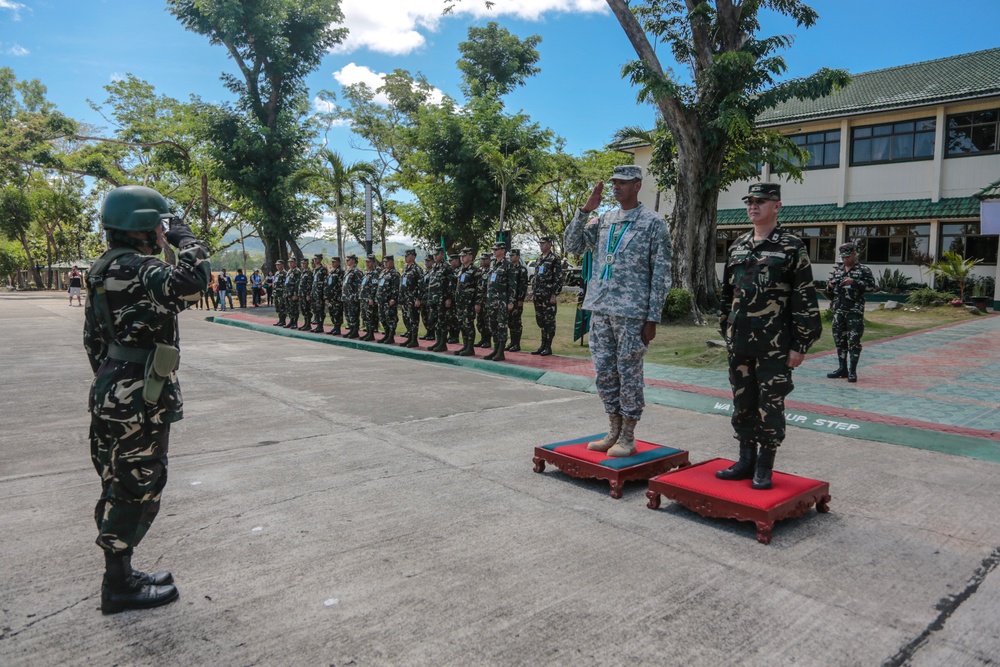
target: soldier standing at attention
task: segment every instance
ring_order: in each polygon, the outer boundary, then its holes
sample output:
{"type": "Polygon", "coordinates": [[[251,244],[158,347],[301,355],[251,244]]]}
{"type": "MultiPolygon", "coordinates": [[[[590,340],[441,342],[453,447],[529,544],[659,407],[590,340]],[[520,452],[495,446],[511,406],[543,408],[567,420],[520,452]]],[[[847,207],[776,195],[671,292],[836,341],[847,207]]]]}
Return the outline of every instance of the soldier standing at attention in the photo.
{"type": "Polygon", "coordinates": [[[273,297],[278,317],[278,321],[272,325],[284,327],[286,324],[286,306],[284,298],[284,292],[286,272],[284,266],[284,262],[279,259],[275,264],[277,271],[273,277],[272,286],[273,297]]]}
{"type": "Polygon", "coordinates": [[[303,266],[299,281],[298,292],[300,308],[305,321],[303,325],[297,329],[303,331],[309,330],[311,327],[312,310],[311,295],[313,283],[313,275],[312,271],[315,267],[315,257],[311,263],[303,266]]]}
{"type": "Polygon", "coordinates": [[[520,352],[520,341],[523,331],[523,323],[522,319],[524,302],[527,295],[529,280],[527,267],[521,260],[519,249],[514,248],[510,250],[510,261],[516,273],[516,287],[514,308],[510,313],[509,324],[510,342],[505,349],[514,352],[520,352]]]}
{"type": "Polygon", "coordinates": [[[298,289],[302,273],[298,267],[296,258],[293,255],[288,261],[289,268],[286,275],[284,283],[284,298],[288,315],[289,321],[284,328],[295,329],[298,327],[298,321],[299,311],[302,305],[299,298],[298,289]]]}
{"type": "Polygon", "coordinates": [[[332,328],[329,334],[336,336],[341,335],[341,328],[344,317],[343,286],[344,275],[339,255],[331,258],[331,266],[327,276],[324,297],[329,313],[332,328]]]}
{"type": "MultiPolygon", "coordinates": [[[[459,323],[456,309],[453,306],[449,311],[447,343],[459,343],[459,323]]],[[[452,284],[452,289],[449,295],[454,304],[455,299],[455,288],[457,279],[461,266],[460,256],[457,254],[451,254],[448,259],[454,280],[452,284]]]]}
{"type": "Polygon", "coordinates": [[[344,276],[342,290],[342,300],[345,314],[346,324],[348,331],[344,337],[350,339],[359,339],[361,304],[361,287],[363,279],[363,272],[357,267],[358,259],[356,255],[352,254],[346,257],[347,269],[344,276]]]}
{"type": "Polygon", "coordinates": [[[820,337],[822,326],[808,253],[801,239],[778,226],[777,215],[781,207],[780,184],[757,183],[750,186],[744,200],[754,228],[737,239],[730,248],[723,276],[720,327],[728,347],[729,373],[734,399],[732,423],[739,446],[739,460],[732,466],[715,474],[722,480],[752,479],[752,488],[761,490],[771,489],[774,453],[785,437],[784,399],[793,389],[792,370],[801,364],[809,347],[820,337]]]}
{"type": "Polygon", "coordinates": [[[540,240],[541,255],[536,265],[535,272],[532,278],[532,291],[536,322],[541,332],[541,346],[530,354],[534,355],[547,356],[552,354],[551,346],[554,339],[556,326],[557,296],[560,292],[562,287],[561,262],[560,258],[552,252],[552,238],[544,235],[540,240]]]}
{"type": "Polygon", "coordinates": [[[400,275],[394,265],[394,255],[385,255],[383,259],[384,268],[379,278],[376,293],[376,301],[378,305],[380,318],[384,333],[383,337],[376,342],[391,345],[395,343],[395,332],[398,325],[398,307],[400,283],[400,275]]]}
{"type": "Polygon", "coordinates": [[[314,333],[323,333],[326,312],[325,303],[325,292],[328,274],[328,270],[323,263],[323,258],[322,254],[316,254],[313,259],[312,286],[310,292],[310,299],[312,306],[312,321],[315,326],[310,330],[314,333]]]}
{"type": "Polygon", "coordinates": [[[491,348],[491,335],[489,310],[486,303],[487,283],[490,273],[490,268],[492,257],[491,253],[483,253],[480,257],[480,286],[477,295],[477,304],[475,309],[477,314],[477,325],[480,335],[480,341],[474,346],[481,348],[491,348]]]}
{"type": "Polygon", "coordinates": [[[831,306],[833,310],[832,332],[839,360],[839,369],[827,374],[828,378],[847,378],[850,383],[857,382],[857,366],[862,347],[861,342],[864,331],[865,293],[870,290],[875,290],[877,285],[871,270],[858,262],[858,251],[855,243],[847,242],[840,246],[839,251],[842,263],[835,265],[827,288],[834,296],[831,306]]]}
{"type": "Polygon", "coordinates": [[[360,340],[367,341],[375,341],[375,336],[378,330],[378,312],[375,302],[377,284],[380,272],[377,267],[377,257],[373,254],[368,254],[366,258],[366,271],[362,279],[360,295],[361,300],[362,316],[366,333],[360,340]]]}
{"type": "Polygon", "coordinates": [[[475,330],[476,309],[478,304],[478,292],[480,287],[481,275],[479,269],[473,265],[474,254],[471,248],[464,248],[460,255],[461,266],[456,281],[455,311],[462,337],[463,347],[453,353],[457,356],[474,356],[475,330]]]}
{"type": "Polygon", "coordinates": [[[86,279],[88,294],[85,312],[84,346],[95,377],[89,394],[91,459],[101,479],[102,491],[94,512],[98,530],[97,545],[104,550],[105,570],[101,591],[101,611],[108,614],[163,605],[179,598],[170,572],[150,574],[132,569],[131,557],[156,517],[166,480],[170,424],[182,418],[182,401],[176,372],[179,359],[177,314],[197,301],[211,274],[207,248],[179,218],[172,218],[166,201],[157,191],[141,186],[123,186],[111,191],[105,198],[100,216],[111,248],[96,261],[86,279]],[[168,242],[178,249],[176,266],[171,266],[156,258],[168,242]],[[166,232],[161,221],[172,219],[166,232]]]}
{"type": "Polygon", "coordinates": [[[424,277],[422,269],[416,262],[416,249],[408,249],[404,255],[404,268],[400,281],[400,294],[399,298],[402,311],[406,339],[401,347],[418,347],[420,311],[416,304],[422,298],[424,287],[424,277]]]}
{"type": "Polygon", "coordinates": [[[435,265],[428,282],[427,297],[429,301],[433,320],[435,324],[435,344],[427,349],[431,351],[446,351],[448,342],[448,330],[450,314],[452,309],[455,277],[451,267],[444,259],[444,250],[439,247],[434,251],[435,265]]]}
{"type": "Polygon", "coordinates": [[[435,323],[434,314],[429,304],[427,297],[429,281],[434,267],[434,259],[433,254],[429,254],[424,257],[423,285],[422,296],[417,303],[425,325],[425,335],[419,340],[435,340],[436,336],[435,331],[435,323]]]}
{"type": "Polygon", "coordinates": [[[504,349],[507,341],[508,319],[511,312],[514,308],[517,285],[517,273],[514,266],[505,258],[506,248],[504,244],[498,242],[493,245],[494,257],[487,282],[487,303],[490,313],[490,322],[494,346],[492,352],[484,356],[485,360],[500,361],[505,360],[504,349]]]}
{"type": "Polygon", "coordinates": [[[565,250],[576,255],[592,249],[594,256],[594,274],[589,283],[583,307],[592,312],[590,346],[596,373],[596,385],[609,419],[609,432],[603,440],[592,442],[587,448],[596,451],[606,451],[612,457],[630,457],[636,450],[634,431],[644,408],[643,358],[656,332],[670,284],[671,242],[664,219],[637,200],[642,183],[641,167],[630,166],[614,166],[611,182],[614,196],[620,207],[589,221],[590,215],[600,206],[604,183],[599,182],[584,206],[578,210],[565,232],[565,250]]]}

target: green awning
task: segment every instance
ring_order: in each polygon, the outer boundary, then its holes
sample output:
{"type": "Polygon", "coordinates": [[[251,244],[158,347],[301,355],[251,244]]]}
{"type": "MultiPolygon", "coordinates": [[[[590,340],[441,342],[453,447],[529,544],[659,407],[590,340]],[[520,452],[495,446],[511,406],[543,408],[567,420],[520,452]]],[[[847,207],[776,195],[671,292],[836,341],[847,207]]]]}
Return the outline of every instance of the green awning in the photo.
{"type": "MultiPolygon", "coordinates": [[[[825,224],[871,222],[883,222],[908,220],[979,218],[980,212],[980,200],[974,197],[944,199],[934,202],[927,199],[856,202],[849,203],[842,207],[832,204],[804,205],[784,205],[779,212],[778,219],[780,224],[825,224]]],[[[720,227],[750,225],[745,208],[718,210],[716,224],[720,227]]]]}

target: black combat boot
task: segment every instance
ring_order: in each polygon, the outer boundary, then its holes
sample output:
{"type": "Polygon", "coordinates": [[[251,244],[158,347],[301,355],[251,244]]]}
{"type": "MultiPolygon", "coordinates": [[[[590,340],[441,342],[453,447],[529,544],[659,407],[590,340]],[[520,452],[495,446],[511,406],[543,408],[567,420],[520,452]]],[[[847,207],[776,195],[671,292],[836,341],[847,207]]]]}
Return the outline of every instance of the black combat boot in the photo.
{"type": "Polygon", "coordinates": [[[505,351],[520,352],[521,350],[519,343],[520,343],[520,334],[516,335],[512,335],[510,344],[505,347],[505,351]]]}
{"type": "Polygon", "coordinates": [[[422,340],[429,341],[436,340],[436,334],[434,330],[428,330],[423,337],[419,338],[422,340]]]}
{"type": "Polygon", "coordinates": [[[762,446],[758,455],[755,469],[751,486],[754,490],[767,490],[772,488],[772,473],[776,449],[762,446]]]}
{"type": "Polygon", "coordinates": [[[553,354],[551,348],[552,336],[543,337],[543,349],[539,353],[540,356],[549,356],[553,354]]]}
{"type": "Polygon", "coordinates": [[[297,329],[300,331],[307,331],[311,330],[311,322],[307,320],[304,325],[303,325],[297,329]]]}
{"type": "MultiPolygon", "coordinates": [[[[167,604],[177,599],[179,595],[176,587],[170,584],[160,585],[145,583],[143,579],[134,575],[130,562],[131,555],[126,553],[116,554],[105,552],[106,569],[102,583],[101,596],[101,609],[103,614],[112,614],[131,609],[145,609],[167,604]]],[[[158,575],[144,575],[149,578],[167,573],[158,573],[158,575]]]]}
{"type": "Polygon", "coordinates": [[[391,329],[393,330],[388,331],[385,336],[382,342],[388,345],[395,345],[395,329],[391,329]]]}
{"type": "Polygon", "coordinates": [[[447,340],[447,343],[452,344],[456,344],[460,342],[458,334],[454,334],[450,336],[449,336],[447,340]]]}
{"type": "Polygon", "coordinates": [[[348,332],[344,336],[344,338],[349,339],[355,339],[359,338],[359,334],[357,329],[353,327],[349,327],[348,332]]]}
{"type": "Polygon", "coordinates": [[[715,472],[718,479],[730,481],[749,479],[754,476],[754,470],[757,463],[757,451],[756,444],[751,441],[741,441],[739,449],[740,453],[738,461],[728,468],[715,472]]]}
{"type": "Polygon", "coordinates": [[[839,368],[835,371],[828,373],[827,377],[831,379],[844,378],[848,376],[847,359],[847,351],[839,349],[838,347],[837,352],[839,363],[839,368]]]}
{"type": "Polygon", "coordinates": [[[492,347],[491,340],[491,336],[483,336],[482,340],[474,346],[480,348],[487,349],[492,347]]]}
{"type": "Polygon", "coordinates": [[[318,324],[317,326],[310,330],[313,333],[321,334],[324,333],[324,328],[322,324],[318,324]]]}
{"type": "Polygon", "coordinates": [[[484,356],[484,359],[495,361],[501,361],[505,360],[504,349],[505,345],[505,341],[494,339],[494,347],[492,352],[484,356]]]}
{"type": "Polygon", "coordinates": [[[273,326],[285,327],[286,326],[286,322],[284,317],[281,317],[278,322],[274,323],[273,322],[273,326]]]}
{"type": "Polygon", "coordinates": [[[454,352],[454,356],[475,356],[474,348],[473,344],[474,338],[472,339],[467,339],[461,349],[454,352]]]}
{"type": "Polygon", "coordinates": [[[847,374],[847,379],[849,383],[857,383],[857,369],[860,353],[850,353],[849,358],[849,364],[847,374]]]}
{"type": "Polygon", "coordinates": [[[332,330],[328,332],[328,335],[335,336],[341,336],[341,326],[337,326],[332,329],[332,330]]]}
{"type": "Polygon", "coordinates": [[[376,329],[372,329],[366,330],[366,335],[359,340],[363,341],[371,342],[376,340],[376,329]]]}
{"type": "Polygon", "coordinates": [[[540,355],[545,348],[545,340],[543,335],[542,341],[539,346],[536,350],[530,352],[531,355],[540,355]]]}
{"type": "Polygon", "coordinates": [[[296,317],[295,319],[291,320],[286,326],[285,324],[285,328],[292,329],[297,329],[298,327],[297,321],[298,321],[296,317]]]}

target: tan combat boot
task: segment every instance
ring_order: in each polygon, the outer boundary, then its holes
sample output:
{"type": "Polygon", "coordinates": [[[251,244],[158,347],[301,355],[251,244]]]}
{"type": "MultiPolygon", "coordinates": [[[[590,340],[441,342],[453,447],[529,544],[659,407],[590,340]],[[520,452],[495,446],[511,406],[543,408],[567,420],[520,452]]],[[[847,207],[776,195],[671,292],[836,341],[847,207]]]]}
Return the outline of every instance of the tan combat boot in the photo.
{"type": "Polygon", "coordinates": [[[592,441],[588,444],[587,449],[593,451],[606,452],[613,447],[618,440],[622,425],[622,419],[621,415],[615,414],[609,414],[609,431],[605,437],[601,440],[592,441]]]}
{"type": "Polygon", "coordinates": [[[627,457],[636,454],[636,444],[634,438],[634,429],[639,420],[623,418],[620,436],[617,443],[607,452],[609,457],[627,457]]]}

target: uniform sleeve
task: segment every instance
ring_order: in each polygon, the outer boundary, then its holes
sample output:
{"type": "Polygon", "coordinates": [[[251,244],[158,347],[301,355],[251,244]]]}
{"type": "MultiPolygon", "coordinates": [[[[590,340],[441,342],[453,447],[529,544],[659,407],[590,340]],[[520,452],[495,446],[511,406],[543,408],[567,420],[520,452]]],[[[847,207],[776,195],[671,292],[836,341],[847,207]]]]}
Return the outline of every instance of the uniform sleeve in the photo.
{"type": "Polygon", "coordinates": [[[517,301],[518,284],[519,282],[518,277],[519,272],[517,271],[516,267],[510,266],[506,276],[508,284],[506,303],[511,304],[517,301]]]}
{"type": "Polygon", "coordinates": [[[559,257],[556,255],[552,263],[551,269],[552,273],[550,277],[552,288],[550,296],[556,295],[561,293],[563,285],[562,267],[562,263],[559,257]]]}
{"type": "Polygon", "coordinates": [[[197,301],[202,291],[206,289],[210,280],[211,270],[207,245],[201,241],[192,241],[177,251],[178,262],[176,266],[171,266],[159,260],[147,261],[139,271],[139,278],[154,303],[174,313],[184,310],[188,302],[197,301]]]}
{"type": "Polygon", "coordinates": [[[792,322],[791,350],[805,354],[813,343],[818,340],[822,332],[822,325],[811,267],[806,248],[803,246],[798,248],[797,259],[793,274],[793,288],[789,304],[792,322]]]}
{"type": "Polygon", "coordinates": [[[84,345],[88,358],[90,364],[95,375],[102,364],[107,357],[108,349],[102,335],[92,300],[88,298],[85,313],[84,340],[84,345]]]}
{"type": "Polygon", "coordinates": [[[877,284],[872,273],[871,269],[866,266],[862,270],[863,276],[863,284],[864,292],[874,292],[877,288],[877,284]]]}
{"type": "Polygon", "coordinates": [[[649,292],[646,321],[653,322],[660,322],[667,294],[671,286],[672,242],[666,223],[661,219],[657,219],[656,226],[652,235],[650,252],[651,266],[649,292]]]}
{"type": "Polygon", "coordinates": [[[577,209],[576,214],[567,227],[564,236],[564,245],[566,252],[576,255],[582,255],[588,250],[592,250],[596,247],[599,224],[588,224],[590,213],[584,213],[581,209],[577,209]]]}

